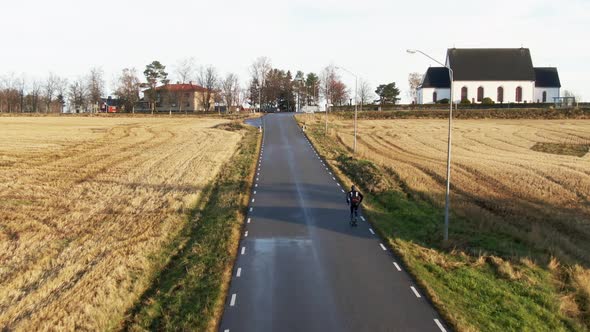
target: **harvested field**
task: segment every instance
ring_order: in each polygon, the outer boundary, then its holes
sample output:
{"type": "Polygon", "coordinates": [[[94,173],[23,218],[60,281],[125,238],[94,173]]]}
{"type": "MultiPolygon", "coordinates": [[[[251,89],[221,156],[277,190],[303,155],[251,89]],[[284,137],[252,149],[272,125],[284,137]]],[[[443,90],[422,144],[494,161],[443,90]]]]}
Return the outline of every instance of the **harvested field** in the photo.
{"type": "MultiPolygon", "coordinates": [[[[555,121],[545,120],[456,120],[454,124],[452,172],[452,205],[455,212],[472,220],[479,226],[505,227],[507,231],[520,234],[532,247],[543,247],[568,262],[582,262],[590,267],[590,154],[582,157],[537,152],[530,149],[538,143],[556,143],[586,145],[590,144],[590,120],[555,121]]],[[[443,120],[370,120],[359,122],[359,156],[393,168],[410,190],[440,206],[444,205],[444,186],[446,175],[447,122],[443,120]]],[[[336,137],[348,147],[352,148],[352,132],[349,121],[339,122],[336,137]]]]}
{"type": "Polygon", "coordinates": [[[104,330],[116,328],[125,313],[149,286],[156,269],[153,259],[186,222],[186,214],[197,201],[202,190],[215,176],[234,152],[244,133],[211,128],[228,121],[217,119],[40,117],[36,118],[2,117],[0,125],[0,327],[12,330],[104,330]]]}
{"type": "Polygon", "coordinates": [[[364,210],[376,229],[402,258],[407,268],[424,288],[446,320],[458,331],[587,331],[590,327],[590,157],[587,148],[590,144],[590,120],[456,120],[453,126],[453,146],[450,231],[449,242],[442,242],[442,232],[447,146],[447,119],[404,119],[360,120],[357,155],[352,159],[353,131],[351,118],[331,115],[329,134],[324,133],[324,115],[301,115],[297,119],[308,128],[306,132],[326,160],[346,179],[347,184],[357,183],[368,194],[364,210]]]}

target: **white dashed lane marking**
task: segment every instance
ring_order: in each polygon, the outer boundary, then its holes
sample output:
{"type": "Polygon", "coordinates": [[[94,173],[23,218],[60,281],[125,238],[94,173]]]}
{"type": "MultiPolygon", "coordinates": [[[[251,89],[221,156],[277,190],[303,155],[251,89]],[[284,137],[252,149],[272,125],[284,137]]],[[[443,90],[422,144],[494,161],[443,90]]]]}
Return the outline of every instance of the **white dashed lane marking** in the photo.
{"type": "Polygon", "coordinates": [[[253,210],[252,206],[249,211],[252,212],[253,210]]]}
{"type": "Polygon", "coordinates": [[[443,326],[438,319],[434,319],[434,321],[439,328],[442,332],[446,332],[446,330],[443,326]]]}
{"type": "Polygon", "coordinates": [[[360,217],[362,221],[365,221],[365,218],[362,216],[360,217]]]}
{"type": "Polygon", "coordinates": [[[401,272],[401,269],[399,265],[395,262],[393,262],[393,263],[397,270],[401,272]]]}
{"type": "Polygon", "coordinates": [[[247,237],[248,237],[248,233],[250,232],[246,231],[244,236],[247,237]]]}
{"type": "Polygon", "coordinates": [[[346,192],[342,189],[341,188],[342,193],[344,193],[346,192]]]}
{"type": "Polygon", "coordinates": [[[254,197],[252,200],[252,203],[256,202],[255,201],[254,197]]]}
{"type": "Polygon", "coordinates": [[[334,181],[335,179],[336,181],[335,177],[332,177],[334,181]]]}
{"type": "Polygon", "coordinates": [[[242,246],[241,255],[244,255],[246,250],[246,249],[245,245],[243,248],[242,246]]]}
{"type": "Polygon", "coordinates": [[[255,187],[258,187],[258,184],[255,184],[255,187]]]}
{"type": "Polygon", "coordinates": [[[251,218],[248,218],[247,221],[248,225],[251,221],[251,218]]]}
{"type": "Polygon", "coordinates": [[[375,233],[372,228],[369,228],[369,230],[371,233],[371,234],[375,235],[375,233]]]}
{"type": "Polygon", "coordinates": [[[231,307],[235,306],[237,294],[233,293],[235,294],[232,294],[231,300],[230,302],[230,306],[233,306],[231,307]]]}
{"type": "Polygon", "coordinates": [[[421,296],[418,292],[414,286],[411,286],[411,289],[417,298],[421,298],[421,296]]]}
{"type": "Polygon", "coordinates": [[[237,269],[236,277],[240,277],[241,275],[241,273],[242,269],[240,268],[237,269]]]}
{"type": "Polygon", "coordinates": [[[385,246],[381,243],[379,244],[382,249],[382,250],[386,251],[387,250],[385,246]]]}

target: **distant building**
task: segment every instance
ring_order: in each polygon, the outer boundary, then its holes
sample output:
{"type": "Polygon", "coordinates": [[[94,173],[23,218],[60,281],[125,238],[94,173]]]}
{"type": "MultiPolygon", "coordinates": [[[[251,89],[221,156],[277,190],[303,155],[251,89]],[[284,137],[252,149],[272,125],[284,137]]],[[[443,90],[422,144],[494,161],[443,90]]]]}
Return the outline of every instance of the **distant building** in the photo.
{"type": "MultiPolygon", "coordinates": [[[[481,103],[485,97],[497,103],[550,103],[554,101],[554,97],[560,97],[560,91],[561,85],[557,69],[552,67],[533,67],[532,61],[529,49],[524,48],[510,49],[458,49],[454,48],[447,51],[446,63],[453,71],[453,92],[452,101],[458,103],[465,99],[473,103],[481,103]]],[[[444,67],[431,67],[427,71],[421,84],[418,88],[418,103],[423,104],[435,103],[443,99],[450,99],[450,82],[448,69],[444,67]]]]}
{"type": "Polygon", "coordinates": [[[120,99],[114,99],[110,96],[107,97],[109,98],[101,98],[101,102],[99,106],[99,111],[105,113],[115,113],[122,112],[122,103],[120,99]]]}
{"type": "MultiPolygon", "coordinates": [[[[156,100],[156,112],[188,112],[211,111],[214,109],[216,91],[211,92],[210,99],[209,108],[207,111],[203,102],[203,95],[207,90],[203,86],[192,84],[192,82],[187,84],[169,84],[161,86],[155,88],[156,92],[155,98],[156,100]]],[[[145,98],[136,105],[136,110],[143,111],[149,111],[149,106],[148,97],[151,92],[151,89],[143,90],[145,98]]]]}

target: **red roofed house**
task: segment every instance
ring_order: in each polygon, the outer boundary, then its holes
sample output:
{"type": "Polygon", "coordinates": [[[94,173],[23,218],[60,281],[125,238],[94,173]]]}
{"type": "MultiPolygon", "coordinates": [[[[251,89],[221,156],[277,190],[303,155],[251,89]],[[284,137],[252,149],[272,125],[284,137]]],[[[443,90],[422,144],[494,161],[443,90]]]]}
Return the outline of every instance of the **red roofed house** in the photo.
{"type": "MultiPolygon", "coordinates": [[[[206,111],[207,106],[202,102],[207,96],[209,97],[208,110],[209,111],[213,110],[215,103],[214,104],[215,91],[209,91],[205,88],[199,85],[196,85],[191,82],[187,84],[168,84],[161,86],[155,88],[156,92],[155,96],[156,104],[156,112],[191,112],[206,111]]],[[[152,89],[148,89],[143,91],[147,101],[152,89]]]]}

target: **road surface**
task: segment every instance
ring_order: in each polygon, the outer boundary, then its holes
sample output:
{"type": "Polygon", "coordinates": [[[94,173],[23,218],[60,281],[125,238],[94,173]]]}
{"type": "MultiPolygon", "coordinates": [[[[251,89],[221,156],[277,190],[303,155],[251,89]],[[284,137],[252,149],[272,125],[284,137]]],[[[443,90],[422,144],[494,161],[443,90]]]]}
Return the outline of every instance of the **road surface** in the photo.
{"type": "Polygon", "coordinates": [[[268,331],[445,331],[444,323],[403,268],[386,248],[367,223],[361,220],[356,228],[349,227],[345,192],[317,154],[297,125],[291,114],[271,114],[264,118],[264,137],[247,220],[244,230],[220,327],[222,332],[268,331]]]}

